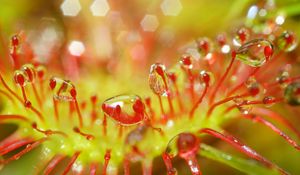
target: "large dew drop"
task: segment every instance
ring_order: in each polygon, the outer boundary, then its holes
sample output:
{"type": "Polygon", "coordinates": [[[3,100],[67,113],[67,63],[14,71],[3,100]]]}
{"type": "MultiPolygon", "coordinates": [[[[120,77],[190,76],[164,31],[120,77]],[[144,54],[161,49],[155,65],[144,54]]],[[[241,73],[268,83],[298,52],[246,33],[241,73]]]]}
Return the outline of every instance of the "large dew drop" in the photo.
{"type": "Polygon", "coordinates": [[[103,102],[102,107],[103,112],[108,116],[117,122],[118,124],[126,126],[130,125],[134,125],[143,122],[145,118],[145,108],[144,104],[139,96],[135,95],[120,95],[108,99],[103,102]]]}
{"type": "Polygon", "coordinates": [[[284,97],[288,104],[293,105],[291,106],[295,106],[300,105],[300,82],[294,82],[290,84],[285,88],[284,95],[284,97]]]}
{"type": "Polygon", "coordinates": [[[159,63],[154,63],[156,64],[151,65],[149,76],[149,85],[152,91],[156,94],[162,96],[162,95],[167,96],[167,80],[166,78],[167,76],[165,71],[166,69],[164,65],[159,63]]]}
{"type": "Polygon", "coordinates": [[[269,41],[265,39],[254,39],[244,44],[237,50],[236,55],[236,59],[237,59],[250,66],[254,67],[258,67],[262,66],[265,62],[271,58],[273,51],[273,47],[270,41],[269,41]]]}

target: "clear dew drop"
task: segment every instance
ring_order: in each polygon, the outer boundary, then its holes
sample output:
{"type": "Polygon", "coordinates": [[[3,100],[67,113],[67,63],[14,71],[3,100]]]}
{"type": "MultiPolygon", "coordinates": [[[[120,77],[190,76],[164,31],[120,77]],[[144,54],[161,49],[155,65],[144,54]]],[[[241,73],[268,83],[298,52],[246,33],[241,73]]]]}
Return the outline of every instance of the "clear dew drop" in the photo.
{"type": "Polygon", "coordinates": [[[148,78],[149,85],[152,91],[156,94],[162,96],[167,96],[167,94],[168,94],[166,85],[168,82],[167,80],[166,69],[164,65],[159,63],[154,63],[156,64],[152,64],[150,68],[149,79],[148,78]]]}
{"type": "Polygon", "coordinates": [[[290,84],[285,88],[284,94],[284,98],[289,105],[296,106],[300,105],[300,82],[294,82],[290,84]]]}
{"type": "Polygon", "coordinates": [[[276,81],[279,83],[282,88],[285,88],[288,84],[288,83],[290,76],[288,71],[284,71],[280,72],[280,74],[276,77],[276,81]]]}
{"type": "Polygon", "coordinates": [[[250,106],[239,106],[238,109],[242,114],[246,115],[250,114],[251,110],[252,112],[252,107],[250,106]]]}
{"type": "Polygon", "coordinates": [[[286,52],[290,52],[292,51],[297,47],[298,43],[297,39],[296,38],[295,34],[289,31],[284,31],[276,40],[277,47],[281,50],[285,51],[286,52]]]}
{"type": "Polygon", "coordinates": [[[270,41],[269,41],[265,39],[254,39],[242,45],[236,52],[236,59],[237,59],[250,66],[254,67],[258,67],[262,66],[265,62],[271,58],[273,51],[273,46],[270,41]]]}
{"type": "Polygon", "coordinates": [[[75,86],[68,80],[64,80],[60,78],[56,77],[52,77],[49,82],[49,85],[53,93],[54,100],[55,99],[61,101],[74,101],[74,95],[72,95],[73,92],[77,92],[75,90],[75,86]]]}
{"type": "Polygon", "coordinates": [[[236,46],[242,46],[245,42],[249,40],[250,36],[250,30],[247,28],[243,27],[239,29],[238,29],[233,39],[233,44],[236,46]]]}
{"type": "Polygon", "coordinates": [[[102,107],[103,112],[109,117],[111,118],[119,124],[122,125],[126,126],[131,125],[135,125],[144,121],[145,117],[145,108],[144,104],[139,96],[135,95],[120,95],[108,99],[103,102],[102,107]]]}
{"type": "Polygon", "coordinates": [[[246,102],[243,98],[237,97],[233,99],[233,103],[234,102],[236,106],[241,106],[245,104],[246,102]]]}

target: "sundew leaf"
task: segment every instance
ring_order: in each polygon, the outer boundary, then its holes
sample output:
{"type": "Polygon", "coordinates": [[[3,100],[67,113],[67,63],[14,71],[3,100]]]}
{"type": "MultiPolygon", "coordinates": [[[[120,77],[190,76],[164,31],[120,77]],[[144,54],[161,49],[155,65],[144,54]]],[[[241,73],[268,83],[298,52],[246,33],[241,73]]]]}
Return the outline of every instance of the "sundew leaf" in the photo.
{"type": "Polygon", "coordinates": [[[279,175],[280,173],[273,169],[268,168],[254,161],[246,159],[231,155],[222,151],[212,147],[205,144],[201,144],[201,150],[200,154],[205,157],[219,162],[227,165],[249,175],[279,175]]]}

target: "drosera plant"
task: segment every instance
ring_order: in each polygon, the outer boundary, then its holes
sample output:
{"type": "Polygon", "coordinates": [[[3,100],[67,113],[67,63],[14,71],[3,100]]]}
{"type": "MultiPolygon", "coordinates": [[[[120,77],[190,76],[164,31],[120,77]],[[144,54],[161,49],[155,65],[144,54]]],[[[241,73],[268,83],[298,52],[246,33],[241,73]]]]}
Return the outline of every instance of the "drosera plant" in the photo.
{"type": "Polygon", "coordinates": [[[46,70],[51,65],[44,65],[28,60],[23,60],[18,53],[23,41],[19,33],[11,38],[11,56],[13,71],[6,70],[0,74],[1,85],[0,92],[5,104],[0,116],[0,120],[2,124],[12,123],[18,126],[17,130],[0,141],[0,173],[4,171],[7,165],[40,148],[43,158],[30,174],[52,174],[56,173],[65,174],[117,174],[121,165],[125,175],[130,175],[130,163],[135,162],[141,162],[143,175],[152,174],[153,160],[157,157],[161,157],[166,167],[167,175],[177,174],[176,166],[172,160],[177,156],[185,161],[194,175],[201,175],[204,168],[197,160],[198,155],[221,162],[248,174],[289,174],[288,172],[248,146],[230,133],[222,129],[224,123],[235,118],[245,119],[261,124],[283,139],[299,152],[300,148],[297,142],[300,138],[300,133],[293,123],[270,108],[270,106],[283,103],[292,106],[300,106],[300,77],[290,70],[294,67],[295,60],[290,58],[291,53],[295,54],[298,42],[295,33],[287,31],[270,16],[267,22],[260,19],[238,29],[233,36],[222,34],[218,36],[216,40],[205,38],[199,38],[187,44],[177,64],[169,69],[162,63],[155,63],[151,65],[148,78],[149,88],[149,97],[141,97],[135,94],[118,94],[101,102],[97,95],[91,95],[90,101],[81,101],[78,97],[81,93],[81,87],[62,77],[49,74],[46,70]],[[205,140],[205,135],[222,140],[249,158],[242,158],[231,155],[211,146],[205,140]],[[290,136],[279,128],[283,128],[289,131],[290,136]],[[198,53],[190,53],[191,48],[198,53]],[[62,169],[58,167],[64,165],[62,169]]]}

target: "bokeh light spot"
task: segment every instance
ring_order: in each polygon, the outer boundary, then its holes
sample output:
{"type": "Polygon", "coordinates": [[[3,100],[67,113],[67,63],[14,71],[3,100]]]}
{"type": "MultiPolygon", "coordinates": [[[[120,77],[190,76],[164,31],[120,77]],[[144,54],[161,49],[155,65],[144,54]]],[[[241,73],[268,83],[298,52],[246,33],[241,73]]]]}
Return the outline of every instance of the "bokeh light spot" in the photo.
{"type": "Polygon", "coordinates": [[[93,16],[106,16],[106,15],[110,8],[108,3],[107,0],[95,0],[90,7],[91,13],[92,11],[93,16]]]}
{"type": "Polygon", "coordinates": [[[85,49],[85,48],[84,44],[80,41],[75,41],[75,40],[71,42],[68,48],[71,55],[76,56],[80,56],[84,53],[85,49]]]}
{"type": "Polygon", "coordinates": [[[175,16],[179,15],[179,14],[182,9],[182,5],[180,1],[181,0],[165,0],[161,3],[161,7],[160,5],[162,11],[164,15],[169,16],[175,16]]]}
{"type": "Polygon", "coordinates": [[[151,15],[147,14],[148,15],[145,15],[140,24],[144,31],[150,32],[154,32],[158,27],[159,26],[159,22],[156,16],[155,15],[151,15]]]}
{"type": "Polygon", "coordinates": [[[79,0],[65,0],[61,5],[60,7],[62,11],[64,16],[77,16],[81,9],[81,6],[79,0]]]}

